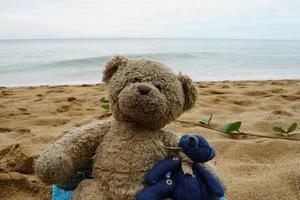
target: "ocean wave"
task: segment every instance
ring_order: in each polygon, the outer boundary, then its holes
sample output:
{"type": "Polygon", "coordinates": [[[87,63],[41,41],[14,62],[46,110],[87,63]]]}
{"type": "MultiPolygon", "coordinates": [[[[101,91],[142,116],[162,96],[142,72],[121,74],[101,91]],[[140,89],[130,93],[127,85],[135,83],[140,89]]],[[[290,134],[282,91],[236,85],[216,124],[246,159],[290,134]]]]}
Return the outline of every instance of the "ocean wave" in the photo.
{"type": "MultiPolygon", "coordinates": [[[[43,62],[42,61],[29,63],[20,63],[11,65],[3,66],[5,65],[0,66],[0,73],[15,73],[35,71],[36,72],[48,70],[59,70],[63,69],[68,70],[68,69],[81,70],[91,70],[96,68],[100,70],[103,66],[113,55],[103,55],[101,56],[88,57],[60,60],[58,60],[43,62]]],[[[149,58],[160,61],[168,63],[175,63],[189,60],[193,62],[198,62],[203,59],[208,60],[214,60],[215,58],[222,59],[225,61],[228,59],[230,60],[243,56],[244,60],[251,55],[243,55],[235,54],[232,52],[221,51],[217,52],[201,51],[182,52],[178,51],[174,51],[172,52],[134,53],[130,54],[122,54],[131,58],[149,58]]]]}
{"type": "MultiPolygon", "coordinates": [[[[57,61],[50,63],[44,65],[64,66],[75,66],[89,64],[96,64],[98,65],[103,63],[109,60],[113,55],[109,55],[107,56],[103,56],[91,57],[75,59],[57,61]]],[[[196,58],[197,56],[196,54],[188,53],[167,52],[164,53],[160,52],[158,53],[154,53],[134,54],[125,54],[123,55],[132,58],[143,58],[162,59],[166,58],[164,59],[184,58],[188,59],[189,58],[196,58]]]]}
{"type": "Polygon", "coordinates": [[[18,72],[22,72],[34,70],[48,70],[61,68],[80,67],[85,66],[98,65],[102,62],[109,59],[111,57],[109,56],[99,56],[97,57],[92,57],[80,58],[72,59],[60,60],[48,62],[43,62],[35,63],[37,62],[29,63],[20,63],[3,67],[0,68],[0,72],[3,73],[12,73],[17,71],[18,72]]]}
{"type": "MultiPolygon", "coordinates": [[[[0,68],[1,73],[10,73],[18,71],[18,72],[35,70],[39,70],[63,68],[75,68],[87,66],[88,67],[97,67],[102,65],[114,55],[104,55],[106,56],[101,56],[81,58],[70,59],[62,60],[58,60],[49,62],[29,63],[20,63],[12,65],[5,66],[0,68]]],[[[158,52],[156,53],[133,54],[125,54],[125,56],[136,58],[140,58],[144,57],[149,58],[161,60],[180,59],[189,59],[196,58],[200,56],[206,56],[210,54],[209,52],[194,52],[190,53],[182,52],[158,52]]]]}

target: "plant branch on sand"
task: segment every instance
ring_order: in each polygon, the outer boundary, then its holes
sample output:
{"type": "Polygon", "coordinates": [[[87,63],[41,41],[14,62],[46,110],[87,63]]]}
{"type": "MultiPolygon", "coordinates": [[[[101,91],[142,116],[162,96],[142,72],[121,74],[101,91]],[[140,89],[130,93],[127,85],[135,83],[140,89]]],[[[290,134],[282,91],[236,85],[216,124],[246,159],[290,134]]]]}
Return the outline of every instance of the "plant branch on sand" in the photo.
{"type": "MultiPolygon", "coordinates": [[[[235,122],[227,124],[226,124],[222,127],[218,129],[213,127],[210,125],[213,117],[212,113],[208,119],[202,119],[198,122],[193,122],[181,120],[176,120],[176,122],[190,124],[215,131],[219,133],[225,135],[223,134],[231,136],[233,138],[248,137],[246,136],[257,137],[275,139],[292,140],[296,141],[300,141],[300,138],[296,138],[290,137],[295,133],[291,133],[296,130],[297,126],[297,123],[294,123],[286,130],[280,127],[273,127],[273,131],[278,135],[281,137],[275,136],[262,135],[256,134],[243,132],[239,130],[241,126],[242,122],[240,121],[235,122]]],[[[107,117],[111,115],[109,101],[104,98],[106,97],[102,97],[100,100],[101,104],[102,103],[101,107],[106,113],[104,117],[107,117]]]]}
{"type": "MultiPolygon", "coordinates": [[[[224,125],[223,127],[219,129],[211,127],[211,126],[201,122],[193,122],[181,120],[176,120],[176,122],[190,124],[215,131],[219,133],[229,135],[234,137],[235,136],[239,136],[246,137],[248,136],[265,138],[276,139],[291,140],[300,141],[300,138],[285,137],[285,136],[280,137],[264,135],[260,135],[256,134],[243,132],[239,130],[241,123],[240,121],[224,125]]],[[[208,118],[211,119],[211,118],[212,117],[208,118]]],[[[294,130],[296,129],[295,127],[294,130]]]]}

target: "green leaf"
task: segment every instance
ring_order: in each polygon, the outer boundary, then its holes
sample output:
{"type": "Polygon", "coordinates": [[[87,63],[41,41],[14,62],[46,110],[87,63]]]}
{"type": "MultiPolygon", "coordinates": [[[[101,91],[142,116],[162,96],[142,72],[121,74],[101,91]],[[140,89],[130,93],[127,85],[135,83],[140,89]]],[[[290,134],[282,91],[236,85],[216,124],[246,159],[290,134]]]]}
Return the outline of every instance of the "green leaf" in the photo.
{"type": "Polygon", "coordinates": [[[105,97],[104,96],[100,98],[100,101],[103,102],[105,101],[105,97]]]}
{"type": "Polygon", "coordinates": [[[286,131],[280,127],[273,127],[273,131],[274,131],[281,134],[282,136],[284,132],[285,134],[286,132],[286,131]]]}
{"type": "Polygon", "coordinates": [[[297,123],[296,122],[294,123],[288,128],[287,133],[294,132],[292,131],[296,130],[297,127],[297,123]]]}
{"type": "Polygon", "coordinates": [[[102,104],[101,106],[105,111],[109,111],[110,107],[110,104],[102,104]]]}
{"type": "Polygon", "coordinates": [[[241,121],[237,121],[237,122],[230,123],[225,125],[221,128],[219,130],[225,133],[232,133],[234,131],[240,130],[239,129],[241,126],[242,121],[241,123],[241,121]]]}
{"type": "Polygon", "coordinates": [[[203,119],[199,121],[201,123],[205,125],[209,126],[213,116],[212,113],[209,118],[210,119],[203,119]]]}

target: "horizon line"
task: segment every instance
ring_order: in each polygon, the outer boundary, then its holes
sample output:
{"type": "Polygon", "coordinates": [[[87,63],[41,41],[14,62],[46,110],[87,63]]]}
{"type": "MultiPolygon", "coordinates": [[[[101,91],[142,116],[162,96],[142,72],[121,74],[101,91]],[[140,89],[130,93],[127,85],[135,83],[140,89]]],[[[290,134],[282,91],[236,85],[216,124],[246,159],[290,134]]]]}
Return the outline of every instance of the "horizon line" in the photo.
{"type": "Polygon", "coordinates": [[[209,40],[263,40],[290,41],[296,41],[300,40],[300,39],[296,39],[278,38],[216,38],[196,37],[64,37],[50,38],[42,37],[40,38],[0,38],[0,41],[7,40],[65,40],[90,39],[190,39],[209,40]]]}

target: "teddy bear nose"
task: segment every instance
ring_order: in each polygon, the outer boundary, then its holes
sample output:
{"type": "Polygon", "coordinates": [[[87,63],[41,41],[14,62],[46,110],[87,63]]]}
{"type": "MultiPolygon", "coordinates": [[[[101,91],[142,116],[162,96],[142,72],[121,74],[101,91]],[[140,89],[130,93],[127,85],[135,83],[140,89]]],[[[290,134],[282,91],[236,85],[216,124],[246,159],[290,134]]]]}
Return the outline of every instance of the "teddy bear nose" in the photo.
{"type": "Polygon", "coordinates": [[[151,87],[146,85],[138,85],[138,87],[137,88],[141,95],[146,95],[151,91],[151,87]]]}

